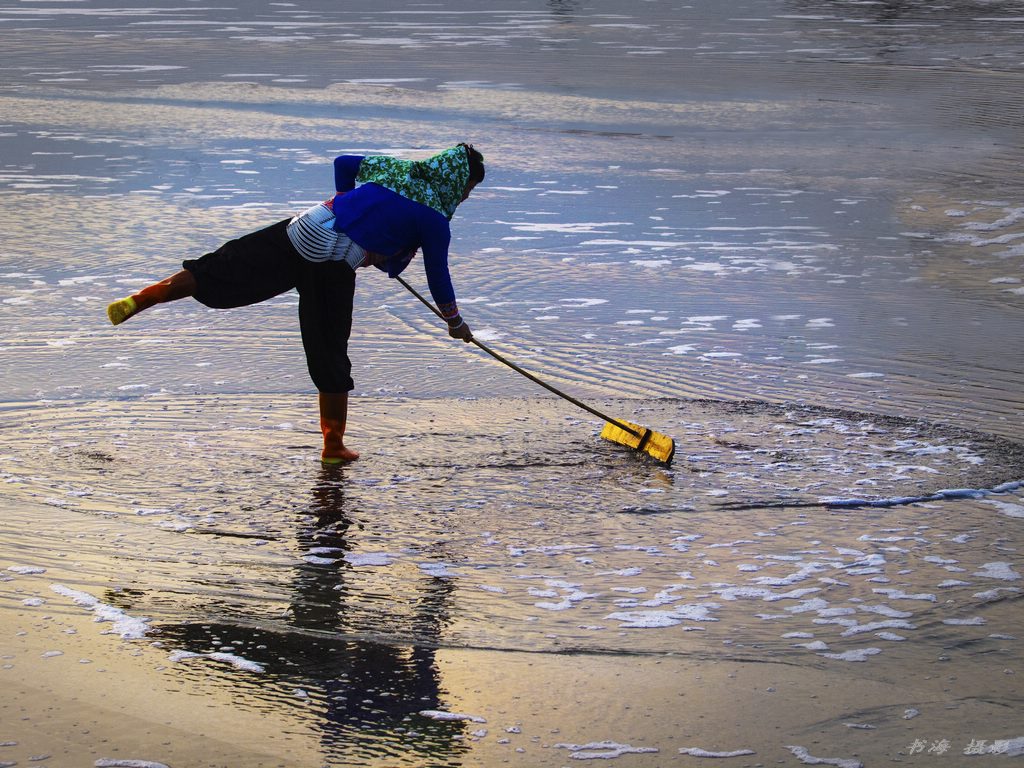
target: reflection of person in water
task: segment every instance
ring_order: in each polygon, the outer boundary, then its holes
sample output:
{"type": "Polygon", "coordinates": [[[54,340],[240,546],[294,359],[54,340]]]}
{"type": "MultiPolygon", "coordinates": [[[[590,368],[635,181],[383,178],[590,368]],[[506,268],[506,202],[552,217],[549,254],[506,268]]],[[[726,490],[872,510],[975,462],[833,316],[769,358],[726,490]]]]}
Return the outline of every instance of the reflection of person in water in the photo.
{"type": "Polygon", "coordinates": [[[448,579],[432,578],[417,585],[416,593],[397,605],[376,603],[370,615],[358,610],[357,597],[350,589],[347,578],[352,572],[344,556],[350,547],[347,535],[352,523],[344,508],[344,481],[334,470],[324,469],[312,491],[312,502],[301,522],[298,544],[305,557],[295,570],[292,597],[287,619],[292,631],[270,631],[255,627],[206,621],[161,627],[161,638],[168,647],[202,653],[210,650],[212,638],[235,642],[232,651],[264,667],[262,678],[279,684],[261,686],[268,691],[302,689],[322,707],[321,740],[325,762],[341,765],[354,764],[353,754],[402,754],[416,765],[446,766],[459,764],[467,746],[459,740],[466,726],[459,722],[433,720],[418,715],[420,711],[444,709],[435,652],[441,630],[446,623],[453,586],[448,579]],[[401,645],[364,639],[373,633],[412,638],[401,645]],[[403,618],[400,608],[411,606],[415,613],[403,618]]]}
{"type": "Polygon", "coordinates": [[[413,637],[413,645],[404,646],[361,640],[326,643],[340,648],[317,662],[326,674],[317,674],[317,683],[324,693],[326,708],[323,741],[326,753],[342,757],[351,746],[353,729],[391,732],[396,728],[407,728],[430,736],[411,739],[409,746],[421,754],[425,751],[439,757],[436,751],[443,744],[445,756],[453,751],[453,737],[462,731],[463,725],[416,718],[416,724],[405,721],[421,711],[440,708],[440,684],[434,648],[447,617],[447,605],[453,588],[450,580],[431,578],[411,600],[416,611],[402,623],[402,605],[374,605],[372,617],[359,616],[347,602],[350,595],[345,577],[350,573],[344,554],[350,549],[346,534],[351,523],[344,509],[344,481],[326,472],[313,490],[312,526],[300,532],[299,546],[312,555],[296,570],[290,622],[296,628],[318,633],[326,631],[354,638],[379,631],[413,637]]]}

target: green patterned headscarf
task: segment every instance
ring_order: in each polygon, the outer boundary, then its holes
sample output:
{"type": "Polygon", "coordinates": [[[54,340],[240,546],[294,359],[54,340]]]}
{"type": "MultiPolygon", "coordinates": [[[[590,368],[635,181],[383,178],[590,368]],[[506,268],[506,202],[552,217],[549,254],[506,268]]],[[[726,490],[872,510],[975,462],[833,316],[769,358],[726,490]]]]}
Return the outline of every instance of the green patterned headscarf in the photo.
{"type": "Polygon", "coordinates": [[[422,161],[403,160],[389,156],[368,156],[363,158],[356,179],[357,183],[374,183],[391,190],[409,199],[431,207],[450,220],[461,201],[470,175],[468,155],[464,146],[455,146],[422,161]]]}

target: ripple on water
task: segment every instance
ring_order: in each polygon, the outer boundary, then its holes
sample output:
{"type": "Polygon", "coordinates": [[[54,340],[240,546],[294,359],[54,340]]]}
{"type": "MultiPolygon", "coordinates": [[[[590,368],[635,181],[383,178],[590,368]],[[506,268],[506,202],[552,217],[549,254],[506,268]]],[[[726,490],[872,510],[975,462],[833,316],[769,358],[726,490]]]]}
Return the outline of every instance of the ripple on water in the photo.
{"type": "MultiPolygon", "coordinates": [[[[283,398],[250,396],[82,402],[8,407],[7,417],[25,437],[0,465],[14,538],[45,525],[51,537],[20,548],[16,568],[49,568],[41,577],[110,607],[111,615],[138,617],[154,633],[220,622],[249,638],[255,625],[289,643],[306,636],[391,644],[736,655],[754,652],[801,663],[876,663],[879,655],[901,656],[900,641],[943,642],[964,635],[1015,632],[1004,607],[1019,594],[1019,564],[998,547],[998,520],[1021,506],[1014,481],[1022,476],[1020,447],[1000,438],[919,422],[835,410],[706,401],[616,401],[602,404],[611,412],[676,435],[677,465],[668,470],[597,439],[598,423],[569,414],[557,399],[427,401],[354,399],[351,439],[364,456],[350,468],[320,469],[313,416],[283,398]],[[62,572],[58,552],[75,552],[72,581],[62,572]]],[[[209,645],[191,643],[181,663],[217,663],[209,645]]],[[[262,651],[238,656],[266,669],[276,657],[262,651]]],[[[5,578],[30,578],[12,569],[5,578]]]]}

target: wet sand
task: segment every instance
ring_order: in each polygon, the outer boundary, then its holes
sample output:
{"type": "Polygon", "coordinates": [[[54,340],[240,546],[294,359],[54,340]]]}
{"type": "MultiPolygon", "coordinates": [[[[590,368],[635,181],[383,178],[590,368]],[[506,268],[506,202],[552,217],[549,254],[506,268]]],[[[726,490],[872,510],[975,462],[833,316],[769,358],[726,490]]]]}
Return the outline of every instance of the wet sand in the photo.
{"type": "MultiPolygon", "coordinates": [[[[974,740],[1011,740],[1022,627],[1013,527],[1024,513],[1020,484],[966,494],[911,483],[901,466],[985,486],[977,466],[1011,457],[1004,440],[889,421],[844,423],[833,410],[812,414],[730,404],[631,403],[628,416],[648,415],[680,436],[681,467],[661,470],[596,439],[599,423],[568,416],[561,402],[372,400],[352,439],[358,447],[385,446],[345,469],[316,469],[313,415],[283,400],[253,397],[185,401],[176,397],[7,410],[25,441],[3,476],[8,495],[21,500],[10,512],[2,543],[12,562],[1,575],[7,597],[4,675],[15,693],[4,703],[8,753],[21,761],[47,752],[57,766],[88,758],[149,759],[170,765],[497,764],[564,765],[574,753],[615,752],[639,766],[702,761],[677,750],[745,751],[741,765],[795,760],[789,746],[865,764],[910,755],[917,739],[962,751],[974,740]],[[890,474],[866,469],[878,455],[860,450],[854,428],[873,441],[892,441],[890,474]],[[890,494],[912,488],[930,498],[911,504],[890,494]],[[724,437],[709,432],[724,422],[736,428],[724,437]],[[422,712],[471,716],[448,722],[422,712]]],[[[626,402],[600,404],[619,413],[626,402]]]]}
{"type": "MultiPolygon", "coordinates": [[[[308,682],[286,694],[273,706],[253,706],[251,693],[213,662],[182,686],[181,674],[159,648],[134,646],[132,652],[97,637],[97,627],[75,616],[30,624],[30,636],[9,645],[20,657],[15,671],[5,672],[5,736],[18,744],[2,747],[4,759],[23,764],[79,765],[102,759],[149,760],[169,765],[256,766],[517,764],[559,766],[576,763],[572,755],[622,753],[621,763],[644,766],[705,764],[706,758],[678,753],[682,749],[742,754],[723,762],[730,765],[799,764],[791,748],[803,746],[811,756],[875,764],[914,759],[914,742],[927,744],[916,759],[956,764],[970,737],[991,743],[1006,733],[993,727],[1017,693],[1012,676],[985,664],[986,673],[954,661],[932,660],[928,673],[908,679],[882,680],[846,673],[840,668],[801,668],[790,665],[661,657],[570,656],[453,649],[438,650],[433,661],[443,680],[447,712],[474,718],[447,722],[416,714],[354,724],[338,719],[324,689],[308,682]],[[62,657],[39,658],[38,648],[64,647],[62,657]]],[[[971,764],[1000,764],[1005,756],[973,757],[971,764]]]]}
{"type": "Polygon", "coordinates": [[[594,759],[629,765],[999,765],[1023,751],[1019,721],[1022,644],[1020,524],[1024,511],[1022,224],[1020,15],[988,3],[867,5],[769,0],[720,5],[520,3],[485,10],[453,0],[436,7],[269,4],[247,10],[151,3],[114,9],[91,2],[0,8],[3,63],[0,189],[0,501],[0,766],[567,765],[594,759]],[[176,270],[180,262],[328,196],[330,159],[341,152],[423,154],[468,138],[487,154],[488,178],[455,217],[452,271],[464,314],[482,340],[573,395],[677,438],[676,464],[660,468],[598,438],[601,423],[446,336],[420,305],[381,275],[359,275],[352,353],[356,383],[350,434],[361,461],[337,471],[319,467],[315,401],[303,367],[294,294],[226,313],[179,301],[111,329],[105,303],[176,270]]]}

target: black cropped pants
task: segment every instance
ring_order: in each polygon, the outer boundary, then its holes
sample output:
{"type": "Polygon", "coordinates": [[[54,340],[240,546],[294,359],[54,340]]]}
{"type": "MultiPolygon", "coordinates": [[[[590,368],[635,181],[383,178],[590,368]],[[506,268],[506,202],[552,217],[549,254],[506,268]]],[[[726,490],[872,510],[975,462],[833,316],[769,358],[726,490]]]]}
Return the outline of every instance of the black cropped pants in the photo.
{"type": "Polygon", "coordinates": [[[194,276],[198,287],[193,297],[210,308],[231,308],[255,304],[295,288],[299,295],[299,317],[302,341],[310,377],[319,391],[333,393],[348,392],[354,388],[347,346],[351,331],[355,277],[355,272],[347,263],[338,261],[312,262],[302,257],[295,249],[286,233],[288,219],[228,242],[218,249],[199,258],[184,261],[182,266],[194,276]]]}

